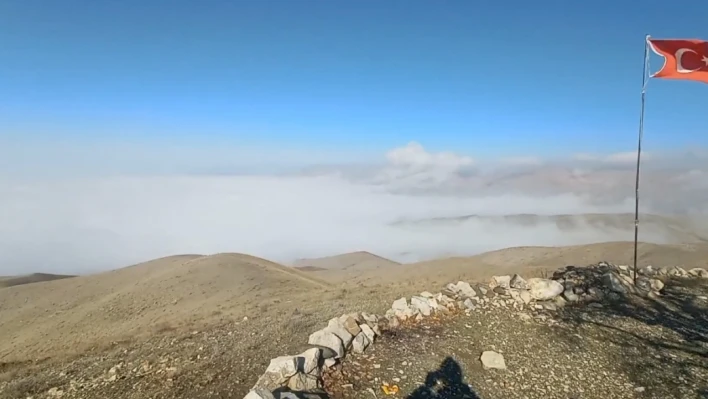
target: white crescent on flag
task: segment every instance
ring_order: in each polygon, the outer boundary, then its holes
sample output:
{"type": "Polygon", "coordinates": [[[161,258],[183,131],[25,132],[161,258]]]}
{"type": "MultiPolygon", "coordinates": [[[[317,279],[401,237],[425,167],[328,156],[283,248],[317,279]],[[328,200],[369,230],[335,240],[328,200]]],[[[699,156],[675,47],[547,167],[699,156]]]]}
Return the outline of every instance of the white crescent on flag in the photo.
{"type": "Polygon", "coordinates": [[[681,48],[675,52],[677,73],[691,73],[701,68],[693,69],[688,69],[683,66],[682,59],[683,55],[688,52],[696,54],[698,54],[697,52],[691,49],[683,48],[681,48]]]}

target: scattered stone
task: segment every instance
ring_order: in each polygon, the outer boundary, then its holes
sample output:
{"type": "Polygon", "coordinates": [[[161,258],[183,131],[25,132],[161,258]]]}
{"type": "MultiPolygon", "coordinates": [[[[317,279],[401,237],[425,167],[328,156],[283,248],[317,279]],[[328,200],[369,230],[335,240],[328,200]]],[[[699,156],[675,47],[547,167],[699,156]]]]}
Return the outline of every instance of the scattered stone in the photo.
{"type": "Polygon", "coordinates": [[[505,362],[504,357],[500,354],[494,351],[484,351],[481,356],[480,360],[482,364],[485,369],[497,369],[504,370],[507,368],[505,362]]]}
{"type": "Polygon", "coordinates": [[[609,272],[602,275],[602,281],[605,287],[616,293],[624,294],[628,292],[628,290],[623,281],[615,272],[609,272]]]}
{"type": "Polygon", "coordinates": [[[275,399],[274,395],[272,394],[270,390],[261,388],[255,388],[251,390],[250,390],[248,394],[243,398],[245,399],[275,399]]]}
{"type": "Polygon", "coordinates": [[[708,270],[701,268],[694,268],[690,270],[689,269],[688,274],[694,277],[704,278],[708,278],[708,270]]]}
{"type": "Polygon", "coordinates": [[[253,388],[260,388],[267,389],[272,391],[285,385],[291,377],[298,373],[296,358],[292,356],[281,356],[271,360],[265,372],[257,381],[253,388]]]}
{"type": "Polygon", "coordinates": [[[521,277],[520,275],[516,274],[511,278],[509,286],[513,288],[521,290],[527,290],[530,288],[526,280],[521,277]]]}
{"type": "Polygon", "coordinates": [[[563,294],[563,298],[564,298],[569,302],[576,302],[580,301],[580,296],[575,293],[572,289],[566,289],[563,294]]]}
{"type": "MultiPolygon", "coordinates": [[[[308,344],[323,347],[328,348],[335,353],[333,357],[338,358],[343,357],[345,353],[344,350],[344,345],[341,339],[336,335],[330,331],[325,329],[314,332],[310,335],[308,340],[308,344]]],[[[328,353],[323,353],[323,357],[329,358],[328,353]]]]}
{"type": "Polygon", "coordinates": [[[554,280],[539,278],[532,278],[527,281],[529,287],[529,291],[533,299],[538,300],[550,300],[560,295],[564,291],[564,287],[558,282],[554,280]]]}
{"type": "Polygon", "coordinates": [[[411,307],[416,309],[424,316],[430,316],[432,310],[426,298],[418,296],[411,297],[411,307]]]}
{"type": "Polygon", "coordinates": [[[506,288],[510,288],[511,276],[507,275],[503,275],[505,276],[493,276],[490,281],[489,286],[491,289],[498,287],[506,288]]]}
{"type": "Polygon", "coordinates": [[[402,312],[407,310],[408,308],[408,303],[406,298],[404,297],[394,301],[392,305],[392,309],[395,311],[400,311],[402,312]]]}
{"type": "Polygon", "coordinates": [[[424,291],[420,293],[420,296],[426,298],[434,298],[434,295],[431,293],[427,291],[424,291]]]}
{"type": "Polygon", "coordinates": [[[361,332],[361,328],[359,326],[356,319],[350,315],[343,315],[339,320],[340,324],[345,328],[347,332],[353,336],[355,336],[361,332]]]}
{"type": "Polygon", "coordinates": [[[365,334],[361,332],[353,339],[352,344],[352,351],[355,353],[363,353],[368,346],[369,345],[369,341],[365,334]]]}
{"type": "Polygon", "coordinates": [[[328,326],[324,329],[334,334],[339,337],[343,344],[345,348],[349,347],[353,338],[353,335],[347,331],[347,330],[341,323],[338,318],[334,318],[329,321],[328,326]]]}
{"type": "Polygon", "coordinates": [[[296,357],[297,366],[297,370],[307,374],[311,374],[317,370],[321,360],[322,356],[322,348],[310,348],[296,357]]]}

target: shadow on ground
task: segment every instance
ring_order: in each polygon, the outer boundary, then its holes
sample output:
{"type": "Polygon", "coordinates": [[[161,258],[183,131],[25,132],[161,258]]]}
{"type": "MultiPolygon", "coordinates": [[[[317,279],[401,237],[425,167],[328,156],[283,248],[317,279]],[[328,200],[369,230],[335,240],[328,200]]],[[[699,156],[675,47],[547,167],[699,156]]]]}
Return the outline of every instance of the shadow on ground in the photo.
{"type": "Polygon", "coordinates": [[[640,397],[663,397],[708,398],[708,299],[708,281],[675,278],[667,282],[661,296],[648,298],[631,295],[616,301],[603,303],[603,306],[566,306],[559,315],[569,329],[559,329],[562,338],[578,343],[580,337],[591,337],[615,348],[617,362],[638,388],[638,393],[647,392],[640,397]]]}
{"type": "Polygon", "coordinates": [[[425,383],[412,392],[406,399],[482,399],[471,388],[468,384],[464,383],[462,369],[458,362],[451,357],[446,357],[437,370],[429,372],[426,377],[425,383]]]}

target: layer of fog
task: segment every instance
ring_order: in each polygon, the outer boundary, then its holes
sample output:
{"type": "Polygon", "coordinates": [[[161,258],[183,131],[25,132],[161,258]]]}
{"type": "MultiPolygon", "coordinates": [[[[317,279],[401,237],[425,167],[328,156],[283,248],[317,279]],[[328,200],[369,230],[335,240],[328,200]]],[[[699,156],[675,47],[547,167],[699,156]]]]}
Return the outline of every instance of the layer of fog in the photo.
{"type": "MultiPolygon", "coordinates": [[[[432,154],[415,144],[391,151],[382,165],[321,167],[302,173],[251,175],[164,174],[159,176],[144,175],[32,178],[4,178],[0,183],[0,275],[34,272],[85,273],[124,266],[162,256],[185,253],[242,252],[286,263],[298,258],[310,258],[363,250],[404,262],[454,255],[469,255],[498,248],[526,245],[565,245],[633,239],[627,228],[583,226],[567,231],[548,221],[529,226],[475,218],[454,223],[432,224],[399,223],[434,218],[453,218],[465,215],[620,213],[633,212],[633,176],[618,167],[586,169],[581,180],[561,180],[580,172],[555,173],[562,166],[532,166],[528,159],[519,166],[504,163],[487,169],[469,157],[450,153],[432,154]],[[596,176],[617,178],[618,182],[597,181],[596,176]],[[499,185],[505,175],[509,185],[499,185]]],[[[702,176],[701,171],[688,173],[683,170],[671,173],[670,179],[676,190],[696,190],[697,183],[684,180],[702,176]]],[[[645,211],[657,211],[650,204],[670,203],[687,195],[674,191],[666,201],[649,196],[645,211]]],[[[644,231],[641,240],[660,242],[668,240],[661,231],[644,231]]],[[[706,190],[698,190],[691,198],[701,198],[706,190]]]]}

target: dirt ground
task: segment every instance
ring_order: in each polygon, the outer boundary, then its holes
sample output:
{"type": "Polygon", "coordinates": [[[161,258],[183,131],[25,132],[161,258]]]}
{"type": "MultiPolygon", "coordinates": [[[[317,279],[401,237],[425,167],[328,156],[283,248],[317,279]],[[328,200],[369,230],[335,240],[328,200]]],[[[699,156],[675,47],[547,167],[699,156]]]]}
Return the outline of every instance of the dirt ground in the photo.
{"type": "MultiPolygon", "coordinates": [[[[327,280],[316,272],[295,271],[265,260],[237,254],[171,257],[92,276],[85,276],[0,289],[0,398],[55,398],[242,398],[273,357],[302,352],[309,334],[325,325],[328,319],[356,310],[383,314],[393,300],[425,290],[436,291],[451,280],[481,281],[492,275],[518,272],[526,277],[540,276],[568,264],[585,264],[606,260],[622,263],[631,251],[629,243],[609,243],[578,247],[548,248],[514,248],[467,258],[454,258],[409,265],[392,265],[384,270],[371,267],[352,278],[327,280]]],[[[557,327],[522,322],[510,313],[479,314],[467,319],[455,319],[432,341],[408,339],[399,344],[386,338],[370,352],[387,351],[413,357],[421,341],[436,354],[428,358],[421,355],[418,375],[411,374],[407,381],[425,382],[425,373],[436,369],[448,356],[456,360],[479,396],[486,398],[506,397],[491,390],[496,384],[524,386],[524,379],[493,378],[494,372],[474,373],[481,347],[496,345],[508,357],[509,372],[520,372],[516,365],[525,363],[528,375],[552,384],[555,380],[536,375],[541,371],[566,376],[551,366],[563,355],[582,363],[585,352],[562,340],[580,333],[588,350],[599,351],[585,369],[604,366],[610,374],[633,353],[618,343],[608,347],[607,340],[629,339],[627,334],[612,338],[609,327],[600,327],[600,322],[632,332],[650,328],[640,338],[652,339],[661,361],[646,365],[660,365],[680,354],[674,345],[692,346],[693,354],[682,367],[687,370],[706,361],[705,346],[680,341],[675,334],[692,330],[705,321],[705,314],[683,318],[683,327],[664,326],[661,321],[606,314],[595,308],[593,324],[569,312],[563,322],[568,328],[563,335],[557,327]],[[660,339],[668,340],[668,347],[660,347],[660,339]]],[[[641,264],[695,266],[704,266],[708,257],[705,246],[657,246],[645,243],[641,248],[641,264]]],[[[616,371],[620,383],[645,388],[644,396],[652,394],[651,385],[616,371]]],[[[706,376],[699,373],[691,377],[696,385],[706,376]]],[[[572,378],[568,382],[569,395],[577,385],[572,378]]],[[[400,384],[411,392],[419,385],[405,385],[403,379],[400,384]]],[[[633,345],[650,344],[637,338],[633,345]]],[[[693,296],[696,306],[704,306],[693,296]]]]}
{"type": "Polygon", "coordinates": [[[595,398],[599,399],[612,398],[708,398],[708,284],[694,284],[690,281],[673,281],[666,289],[664,297],[654,300],[637,298],[591,306],[568,306],[557,312],[537,311],[519,311],[497,308],[475,311],[468,316],[463,313],[441,320],[429,319],[388,334],[365,355],[351,357],[327,376],[327,388],[333,398],[353,398],[370,399],[372,395],[385,396],[382,387],[396,385],[400,390],[396,397],[417,398],[595,398]],[[490,350],[503,354],[507,370],[484,370],[480,361],[481,352],[490,350]]]}

